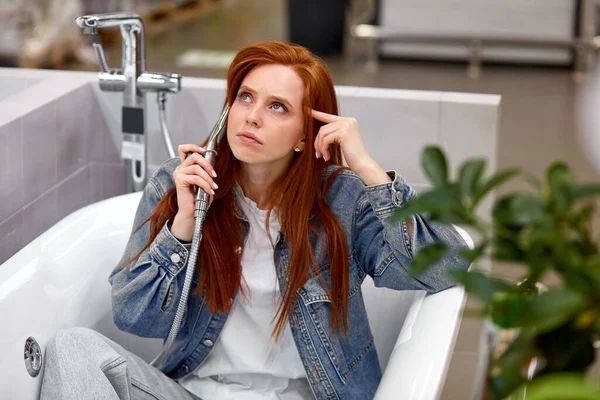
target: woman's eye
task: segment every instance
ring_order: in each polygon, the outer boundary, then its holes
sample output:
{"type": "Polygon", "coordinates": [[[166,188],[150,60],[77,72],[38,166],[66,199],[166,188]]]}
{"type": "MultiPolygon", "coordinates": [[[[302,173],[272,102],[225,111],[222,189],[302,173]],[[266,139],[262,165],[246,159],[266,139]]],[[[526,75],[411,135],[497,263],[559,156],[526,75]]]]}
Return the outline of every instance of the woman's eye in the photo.
{"type": "Polygon", "coordinates": [[[274,103],[272,107],[273,109],[274,110],[278,112],[284,112],[288,110],[280,103],[274,103]]]}
{"type": "Polygon", "coordinates": [[[250,96],[247,92],[243,92],[238,95],[238,96],[240,100],[244,101],[248,101],[250,100],[250,96]]]}

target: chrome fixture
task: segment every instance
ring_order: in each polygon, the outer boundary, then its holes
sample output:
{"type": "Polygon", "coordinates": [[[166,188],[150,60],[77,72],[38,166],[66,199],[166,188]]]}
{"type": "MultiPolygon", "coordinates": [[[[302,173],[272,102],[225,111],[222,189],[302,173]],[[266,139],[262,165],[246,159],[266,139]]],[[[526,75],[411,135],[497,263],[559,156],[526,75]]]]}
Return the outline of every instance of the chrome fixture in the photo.
{"type": "MultiPolygon", "coordinates": [[[[123,138],[121,151],[121,155],[126,161],[131,171],[131,179],[128,179],[128,190],[133,191],[139,191],[144,189],[147,181],[147,143],[145,109],[145,93],[150,92],[155,92],[161,101],[160,105],[164,107],[165,98],[163,93],[178,93],[181,89],[181,75],[172,73],[154,73],[146,71],[145,58],[145,31],[143,19],[135,13],[117,13],[94,14],[77,17],[76,22],[85,34],[95,34],[100,28],[119,27],[122,38],[122,69],[112,69],[108,67],[102,45],[97,43],[93,45],[97,54],[101,71],[99,75],[99,86],[102,91],[123,92],[122,123],[123,138]]],[[[173,152],[170,148],[170,140],[165,140],[169,154],[173,152]]],[[[166,124],[161,121],[161,129],[164,137],[166,124]]]]}
{"type": "Polygon", "coordinates": [[[36,377],[39,373],[43,365],[42,354],[43,353],[37,341],[32,336],[26,339],[24,350],[24,358],[25,364],[27,371],[31,377],[36,377]]]}

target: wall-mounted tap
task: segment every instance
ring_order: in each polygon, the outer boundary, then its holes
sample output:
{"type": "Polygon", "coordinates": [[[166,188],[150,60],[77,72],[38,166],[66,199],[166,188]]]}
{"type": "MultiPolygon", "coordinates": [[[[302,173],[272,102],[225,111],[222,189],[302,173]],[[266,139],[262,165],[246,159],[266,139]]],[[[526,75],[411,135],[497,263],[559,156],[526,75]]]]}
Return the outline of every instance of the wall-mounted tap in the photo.
{"type": "Polygon", "coordinates": [[[95,43],[94,47],[98,57],[101,71],[99,75],[99,85],[101,90],[123,92],[122,125],[123,139],[121,153],[122,157],[131,163],[132,182],[128,183],[129,189],[136,191],[143,190],[147,180],[147,145],[145,111],[145,93],[150,92],[161,94],[165,92],[178,93],[181,88],[181,75],[169,73],[154,73],[146,72],[145,59],[145,33],[144,22],[139,15],[131,13],[107,13],[86,15],[77,18],[76,22],[85,34],[95,34],[99,28],[119,27],[122,37],[122,64],[121,69],[112,69],[108,67],[102,45],[95,43]]]}

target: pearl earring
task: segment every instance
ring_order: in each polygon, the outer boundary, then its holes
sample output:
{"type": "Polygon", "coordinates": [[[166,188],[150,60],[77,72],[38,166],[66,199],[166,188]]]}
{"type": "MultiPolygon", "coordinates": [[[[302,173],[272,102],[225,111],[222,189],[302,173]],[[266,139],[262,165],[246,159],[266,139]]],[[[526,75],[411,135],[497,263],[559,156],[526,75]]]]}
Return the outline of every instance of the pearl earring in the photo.
{"type": "Polygon", "coordinates": [[[301,151],[299,147],[295,147],[294,150],[294,151],[298,153],[299,152],[301,151]]]}

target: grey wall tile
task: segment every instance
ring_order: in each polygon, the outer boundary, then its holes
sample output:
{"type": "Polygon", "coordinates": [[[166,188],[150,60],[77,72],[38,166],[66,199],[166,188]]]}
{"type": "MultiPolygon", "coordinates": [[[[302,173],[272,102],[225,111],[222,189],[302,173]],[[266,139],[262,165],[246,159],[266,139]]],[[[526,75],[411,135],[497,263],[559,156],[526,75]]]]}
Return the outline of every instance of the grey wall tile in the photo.
{"type": "Polygon", "coordinates": [[[103,198],[108,198],[120,195],[126,193],[126,173],[129,171],[126,171],[125,165],[108,164],[110,165],[103,165],[103,198]]]}
{"type": "Polygon", "coordinates": [[[63,77],[59,79],[43,79],[38,83],[23,90],[3,102],[2,107],[2,113],[0,113],[0,125],[4,125],[10,120],[27,115],[33,110],[55,101],[57,99],[87,83],[80,79],[63,77]]]}
{"type": "MultiPolygon", "coordinates": [[[[201,107],[190,90],[183,89],[179,94],[172,95],[167,98],[167,120],[174,151],[177,156],[177,146],[186,143],[200,143],[210,134],[209,129],[204,128],[208,125],[207,119],[201,107]]],[[[156,108],[155,102],[150,102],[148,112],[148,150],[149,164],[153,166],[159,166],[169,158],[160,127],[158,123],[158,111],[151,108],[156,108]]],[[[217,119],[218,115],[212,117],[217,119]]]]}
{"type": "Polygon", "coordinates": [[[56,100],[57,151],[58,169],[58,179],[61,180],[67,177],[85,165],[86,165],[89,159],[90,117],[92,110],[92,91],[90,85],[86,85],[56,100]]]}
{"type": "Polygon", "coordinates": [[[90,204],[90,190],[89,167],[84,165],[77,173],[72,175],[58,186],[58,197],[57,220],[59,220],[76,210],[90,204]]]}
{"type": "Polygon", "coordinates": [[[24,246],[23,241],[23,212],[19,211],[3,222],[0,222],[0,265],[11,257],[24,246]]]}
{"type": "MultiPolygon", "coordinates": [[[[192,85],[189,86],[189,90],[199,106],[206,122],[204,127],[200,126],[196,128],[201,132],[203,129],[210,130],[217,121],[220,115],[225,97],[225,81],[220,80],[202,79],[194,79],[194,83],[200,84],[201,83],[210,85],[202,88],[192,85]]],[[[201,137],[204,138],[209,135],[208,133],[201,137]]]]}
{"type": "Polygon", "coordinates": [[[473,393],[475,376],[479,358],[478,354],[470,352],[455,351],[452,357],[448,370],[441,398],[443,400],[471,399],[473,393]]]}
{"type": "Polygon", "coordinates": [[[11,215],[22,208],[24,204],[23,156],[23,146],[22,123],[22,119],[18,119],[8,124],[0,127],[0,189],[0,221],[3,221],[11,215]]]}
{"type": "Polygon", "coordinates": [[[23,247],[44,232],[57,222],[58,185],[27,206],[23,210],[23,247]]]}
{"type": "Polygon", "coordinates": [[[92,87],[91,105],[91,109],[88,121],[89,137],[89,156],[91,161],[106,162],[120,162],[121,119],[121,97],[119,93],[112,93],[100,92],[92,87]]]}
{"type": "Polygon", "coordinates": [[[95,103],[102,113],[106,124],[111,133],[116,137],[121,135],[121,120],[122,94],[117,92],[104,92],[100,90],[97,84],[93,84],[92,87],[94,95],[94,99],[95,103]]]}
{"type": "Polygon", "coordinates": [[[455,345],[455,351],[461,351],[478,352],[482,327],[482,323],[481,319],[469,316],[463,316],[455,345]]]}
{"type": "Polygon", "coordinates": [[[121,150],[122,136],[120,135],[116,138],[110,131],[104,123],[104,130],[91,128],[91,131],[99,135],[102,134],[104,141],[103,145],[104,147],[104,154],[103,161],[108,162],[121,162],[121,150]]]}
{"type": "Polygon", "coordinates": [[[55,110],[55,103],[53,102],[44,105],[23,117],[23,129],[24,169],[23,167],[25,187],[24,194],[26,202],[30,202],[57,183],[58,179],[57,168],[57,156],[56,152],[57,144],[55,110]]]}
{"type": "Polygon", "coordinates": [[[103,194],[104,190],[103,173],[103,166],[95,163],[91,163],[88,168],[89,188],[89,196],[90,204],[100,201],[104,199],[103,194]]]}

